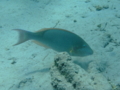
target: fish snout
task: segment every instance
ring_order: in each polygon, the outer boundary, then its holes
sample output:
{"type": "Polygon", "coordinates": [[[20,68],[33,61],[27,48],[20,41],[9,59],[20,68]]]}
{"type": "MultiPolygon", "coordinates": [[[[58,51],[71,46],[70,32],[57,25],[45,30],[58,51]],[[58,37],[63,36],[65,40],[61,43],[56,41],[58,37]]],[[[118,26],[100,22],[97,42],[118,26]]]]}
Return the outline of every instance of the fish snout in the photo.
{"type": "Polygon", "coordinates": [[[90,48],[81,48],[83,49],[79,49],[77,53],[78,53],[78,55],[83,57],[84,56],[92,55],[93,54],[93,50],[90,48]]]}

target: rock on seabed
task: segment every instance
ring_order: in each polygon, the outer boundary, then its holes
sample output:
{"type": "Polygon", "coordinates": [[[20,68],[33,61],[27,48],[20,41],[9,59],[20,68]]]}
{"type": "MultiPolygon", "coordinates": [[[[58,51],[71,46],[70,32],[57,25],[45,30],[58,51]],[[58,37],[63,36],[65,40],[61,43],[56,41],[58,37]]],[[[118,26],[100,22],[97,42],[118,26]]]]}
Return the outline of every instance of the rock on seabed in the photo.
{"type": "Polygon", "coordinates": [[[112,87],[111,86],[105,77],[100,73],[96,72],[96,70],[92,69],[92,73],[86,71],[78,65],[73,63],[71,60],[72,60],[71,56],[65,52],[61,53],[60,53],[56,55],[54,59],[54,63],[50,70],[51,78],[52,82],[51,83],[55,90],[112,90],[112,87]],[[93,70],[95,71],[93,74],[93,70]]]}

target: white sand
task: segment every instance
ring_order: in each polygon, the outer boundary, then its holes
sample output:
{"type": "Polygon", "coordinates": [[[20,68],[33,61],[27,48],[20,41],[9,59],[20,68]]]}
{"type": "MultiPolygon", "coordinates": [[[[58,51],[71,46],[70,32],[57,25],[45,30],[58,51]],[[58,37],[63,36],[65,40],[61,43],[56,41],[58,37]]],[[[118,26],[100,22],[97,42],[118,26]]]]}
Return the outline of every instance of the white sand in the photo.
{"type": "Polygon", "coordinates": [[[119,32],[120,26],[120,0],[0,0],[0,56],[0,90],[49,90],[53,90],[53,89],[50,83],[51,81],[49,72],[47,68],[49,68],[53,62],[53,59],[57,52],[50,49],[46,49],[35,44],[29,41],[17,46],[11,46],[16,43],[18,39],[18,33],[12,30],[17,28],[22,29],[28,30],[33,32],[42,28],[48,28],[53,27],[66,29],[71,31],[77,34],[85,40],[91,47],[94,51],[93,55],[87,57],[79,58],[78,59],[86,61],[86,60],[90,61],[91,60],[95,61],[101,69],[103,75],[110,80],[113,85],[120,85],[120,58],[120,31],[119,32]],[[96,8],[102,9],[99,11],[97,11],[96,8]]]}

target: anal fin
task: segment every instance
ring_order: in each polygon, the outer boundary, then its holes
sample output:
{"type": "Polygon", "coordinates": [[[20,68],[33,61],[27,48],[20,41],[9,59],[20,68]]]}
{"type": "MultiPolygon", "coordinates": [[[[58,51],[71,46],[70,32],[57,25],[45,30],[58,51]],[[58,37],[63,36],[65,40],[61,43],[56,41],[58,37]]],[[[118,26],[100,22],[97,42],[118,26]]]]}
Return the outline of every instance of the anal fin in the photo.
{"type": "Polygon", "coordinates": [[[42,46],[46,48],[50,48],[44,44],[34,40],[32,41],[38,45],[42,46]]]}

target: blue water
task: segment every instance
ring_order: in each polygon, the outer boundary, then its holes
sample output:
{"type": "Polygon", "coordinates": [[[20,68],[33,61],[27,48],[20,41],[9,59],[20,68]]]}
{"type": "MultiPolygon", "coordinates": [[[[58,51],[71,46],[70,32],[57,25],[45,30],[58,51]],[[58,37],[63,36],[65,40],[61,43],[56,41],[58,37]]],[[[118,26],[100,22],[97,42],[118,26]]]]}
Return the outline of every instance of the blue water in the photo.
{"type": "MultiPolygon", "coordinates": [[[[62,28],[70,31],[77,34],[87,42],[95,53],[91,55],[84,57],[72,57],[73,63],[77,65],[83,69],[83,70],[89,74],[91,72],[94,74],[97,73],[104,76],[106,80],[112,88],[113,86],[117,88],[116,90],[120,90],[120,71],[119,73],[120,67],[120,55],[119,57],[120,49],[120,42],[119,38],[120,30],[119,32],[120,27],[119,22],[120,24],[120,5],[119,7],[120,1],[118,0],[68,0],[13,0],[0,0],[0,42],[1,40],[0,47],[0,90],[49,90],[57,90],[57,88],[53,88],[51,84],[52,82],[51,78],[50,69],[54,62],[54,57],[59,53],[51,49],[47,49],[38,45],[34,44],[33,42],[29,41],[17,46],[13,46],[19,38],[18,33],[11,29],[22,29],[34,32],[43,28],[62,28]],[[92,71],[93,70],[91,64],[95,64],[93,66],[96,71],[92,71]]],[[[73,89],[77,90],[76,88],[73,89]]],[[[101,77],[96,77],[99,78],[101,77]]]]}

